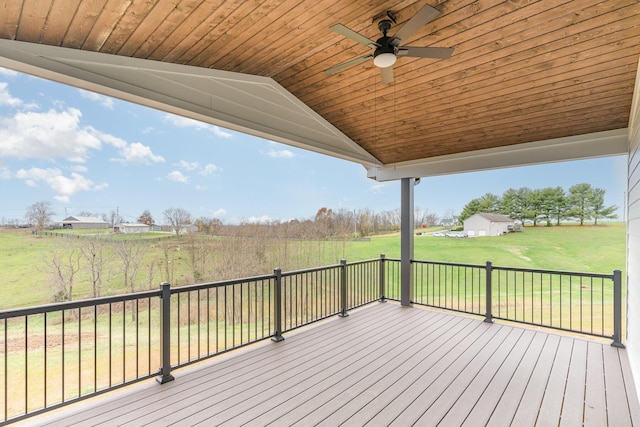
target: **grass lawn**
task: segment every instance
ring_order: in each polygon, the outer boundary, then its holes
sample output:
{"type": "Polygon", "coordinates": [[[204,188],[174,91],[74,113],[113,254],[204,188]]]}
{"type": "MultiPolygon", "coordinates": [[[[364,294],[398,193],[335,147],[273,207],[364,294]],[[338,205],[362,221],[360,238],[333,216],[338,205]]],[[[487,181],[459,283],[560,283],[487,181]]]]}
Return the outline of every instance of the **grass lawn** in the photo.
{"type": "MultiPolygon", "coordinates": [[[[415,259],[422,260],[452,262],[474,264],[483,264],[487,261],[492,261],[494,265],[538,269],[608,273],[616,269],[625,270],[626,225],[617,223],[608,223],[607,225],[590,226],[565,225],[558,227],[526,227],[524,232],[495,237],[470,238],[462,239],[425,236],[416,236],[414,242],[415,259]]],[[[400,244],[399,235],[373,237],[370,242],[353,242],[348,245],[345,254],[347,260],[374,258],[383,253],[389,258],[400,258],[400,244]]]]}
{"type": "MultiPolygon", "coordinates": [[[[592,226],[565,225],[558,227],[526,227],[525,232],[496,237],[487,237],[468,239],[440,238],[427,235],[415,236],[415,259],[422,260],[454,262],[470,264],[483,264],[489,259],[495,266],[503,266],[605,273],[610,273],[615,269],[625,270],[626,228],[624,224],[609,223],[598,227],[592,226]]],[[[51,287],[47,284],[49,275],[45,257],[67,237],[35,236],[28,230],[0,230],[0,309],[37,305],[51,302],[51,287]]],[[[337,263],[342,256],[349,261],[376,258],[383,252],[388,258],[398,258],[400,254],[400,234],[373,236],[369,241],[323,242],[311,243],[298,250],[299,242],[292,242],[288,256],[299,256],[301,251],[322,251],[325,257],[306,254],[308,259],[325,259],[325,265],[337,263]]],[[[113,258],[108,263],[108,285],[102,294],[110,295],[128,292],[121,282],[117,259],[113,258]]],[[[140,236],[126,236],[149,242],[149,251],[145,257],[146,262],[164,259],[162,250],[157,244],[159,238],[167,239],[169,235],[160,236],[156,233],[150,233],[140,236]]],[[[175,252],[175,277],[188,284],[191,275],[184,250],[175,252]]],[[[74,290],[74,299],[89,296],[90,288],[86,274],[79,274],[74,290]]],[[[274,265],[256,274],[269,274],[276,266],[286,266],[287,262],[276,254],[267,258],[274,265]]],[[[141,267],[138,290],[149,289],[145,267],[141,267]]],[[[163,281],[162,270],[157,267],[152,283],[163,281]]],[[[223,250],[227,246],[224,240],[218,239],[217,250],[223,250]]],[[[177,245],[184,245],[186,240],[168,238],[177,245]]],[[[251,253],[240,252],[237,257],[250,259],[251,253]]],[[[316,267],[320,262],[305,267],[316,267]]],[[[74,230],[63,230],[68,233],[74,230]]]]}

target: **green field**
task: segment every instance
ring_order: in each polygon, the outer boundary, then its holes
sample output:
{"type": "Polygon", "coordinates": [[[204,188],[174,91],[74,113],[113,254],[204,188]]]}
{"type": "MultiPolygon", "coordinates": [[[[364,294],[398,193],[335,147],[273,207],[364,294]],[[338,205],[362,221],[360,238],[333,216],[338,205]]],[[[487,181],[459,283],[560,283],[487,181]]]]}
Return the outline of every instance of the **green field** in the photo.
{"type": "MultiPolygon", "coordinates": [[[[350,261],[375,258],[383,253],[389,258],[397,258],[401,255],[399,234],[373,237],[370,241],[286,240],[198,236],[176,238],[166,235],[151,233],[137,238],[147,248],[138,275],[135,291],[157,287],[160,282],[167,280],[176,285],[213,281],[271,273],[274,267],[281,267],[283,271],[338,263],[342,257],[350,261]],[[201,258],[202,267],[195,268],[194,261],[201,258]]],[[[489,259],[495,266],[503,266],[604,273],[610,273],[615,269],[625,270],[626,229],[624,224],[610,223],[605,225],[593,226],[527,227],[524,232],[495,237],[468,239],[442,238],[427,236],[415,236],[415,259],[476,264],[483,264],[489,259]]],[[[53,236],[35,236],[28,230],[1,230],[0,235],[0,309],[38,305],[51,302],[52,288],[49,283],[50,273],[46,259],[62,242],[70,240],[81,242],[86,236],[57,237],[53,236]]],[[[112,247],[120,237],[110,238],[106,251],[105,280],[101,295],[111,295],[129,292],[123,283],[121,268],[112,247]]],[[[77,276],[72,299],[89,298],[91,290],[87,273],[82,271],[77,276]]]]}

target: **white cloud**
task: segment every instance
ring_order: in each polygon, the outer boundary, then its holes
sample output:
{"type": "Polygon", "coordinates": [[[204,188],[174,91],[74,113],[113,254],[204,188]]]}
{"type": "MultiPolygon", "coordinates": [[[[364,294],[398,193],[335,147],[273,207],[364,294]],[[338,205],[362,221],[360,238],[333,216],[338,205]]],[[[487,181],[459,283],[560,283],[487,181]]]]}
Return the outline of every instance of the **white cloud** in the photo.
{"type": "Polygon", "coordinates": [[[14,77],[18,75],[18,74],[16,71],[1,67],[0,68],[0,75],[8,76],[10,77],[14,77]]]}
{"type": "Polygon", "coordinates": [[[216,217],[216,218],[225,216],[227,212],[225,209],[221,208],[212,212],[213,216],[216,217]]]}
{"type": "Polygon", "coordinates": [[[12,177],[11,173],[9,169],[5,167],[0,167],[0,179],[9,179],[12,177]]]}
{"type": "Polygon", "coordinates": [[[72,165],[69,169],[75,172],[87,172],[88,170],[89,169],[85,166],[81,165],[72,165]]]}
{"type": "Polygon", "coordinates": [[[111,158],[110,160],[126,164],[146,164],[163,162],[166,160],[160,155],[154,154],[149,147],[137,142],[131,144],[121,138],[90,128],[93,134],[97,136],[103,142],[117,149],[121,157],[117,158],[111,158]]]}
{"type": "Polygon", "coordinates": [[[81,89],[77,89],[82,97],[98,103],[109,109],[113,109],[114,105],[114,100],[111,98],[104,95],[99,94],[81,89]]]}
{"type": "Polygon", "coordinates": [[[98,191],[105,188],[109,185],[105,183],[96,186],[92,181],[77,173],[73,172],[70,177],[64,176],[61,170],[57,168],[49,168],[47,169],[35,168],[29,169],[21,169],[16,173],[16,177],[25,181],[28,186],[35,187],[39,186],[39,183],[44,183],[57,194],[53,197],[60,202],[67,203],[72,195],[82,191],[98,191]]]}
{"type": "Polygon", "coordinates": [[[4,82],[0,82],[0,105],[6,105],[12,107],[17,107],[23,104],[21,99],[13,97],[8,90],[8,84],[4,82]]]}
{"type": "Polygon", "coordinates": [[[80,128],[79,124],[82,113],[76,109],[70,108],[64,111],[50,110],[42,113],[36,112],[21,112],[12,117],[0,118],[0,157],[12,157],[20,159],[35,158],[47,159],[60,158],[65,158],[70,161],[80,163],[85,161],[89,157],[90,151],[100,149],[101,145],[100,139],[87,130],[80,128]]]}
{"type": "Polygon", "coordinates": [[[208,130],[213,132],[217,136],[223,138],[231,138],[232,134],[220,128],[220,127],[186,117],[169,114],[165,114],[164,120],[177,127],[181,127],[183,128],[187,127],[194,128],[198,130],[208,130]]]}
{"type": "Polygon", "coordinates": [[[181,168],[187,171],[192,171],[198,168],[200,163],[196,162],[188,162],[184,160],[181,160],[173,165],[181,168]]]}
{"type": "Polygon", "coordinates": [[[383,183],[375,183],[370,186],[370,191],[376,194],[378,194],[382,193],[385,186],[385,184],[383,183]]]}
{"type": "Polygon", "coordinates": [[[117,149],[120,157],[112,160],[127,163],[146,164],[165,161],[162,156],[154,154],[149,147],[137,142],[131,144],[122,139],[95,129],[89,126],[81,126],[82,113],[73,107],[58,111],[52,109],[46,112],[20,112],[11,117],[0,118],[0,157],[11,157],[19,159],[37,158],[51,160],[61,158],[76,163],[84,163],[91,155],[93,150],[101,150],[104,143],[117,149]]]}
{"type": "Polygon", "coordinates": [[[208,164],[198,173],[203,176],[207,176],[212,174],[220,170],[215,164],[208,164]]]}
{"type": "Polygon", "coordinates": [[[209,188],[205,185],[197,185],[196,184],[195,189],[199,191],[204,191],[208,189],[209,188]]]}
{"type": "Polygon", "coordinates": [[[248,223],[268,223],[272,222],[272,220],[269,216],[265,215],[263,215],[259,217],[250,216],[247,220],[248,223]]]}
{"type": "Polygon", "coordinates": [[[295,157],[295,154],[289,150],[283,149],[279,150],[273,149],[266,152],[261,152],[264,154],[269,157],[274,158],[283,158],[287,159],[295,157]]]}
{"type": "Polygon", "coordinates": [[[189,182],[189,179],[179,171],[176,170],[169,173],[167,176],[169,179],[176,182],[185,183],[185,184],[189,182]]]}

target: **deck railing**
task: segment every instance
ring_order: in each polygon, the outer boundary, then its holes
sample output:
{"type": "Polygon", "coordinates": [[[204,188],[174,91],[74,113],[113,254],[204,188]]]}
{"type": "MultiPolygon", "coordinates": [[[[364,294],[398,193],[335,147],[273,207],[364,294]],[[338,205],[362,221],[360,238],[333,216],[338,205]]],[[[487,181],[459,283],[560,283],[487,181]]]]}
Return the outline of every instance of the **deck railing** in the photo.
{"type": "Polygon", "coordinates": [[[498,319],[511,321],[600,337],[611,338],[616,346],[622,345],[622,284],[621,273],[618,269],[611,274],[586,273],[493,266],[491,262],[481,265],[460,264],[422,261],[413,261],[414,275],[413,303],[485,316],[487,322],[498,319]]]}
{"type": "MultiPolygon", "coordinates": [[[[334,315],[348,316],[348,310],[376,301],[400,300],[400,260],[382,256],[376,259],[288,272],[275,269],[273,274],[234,280],[178,287],[163,282],[159,290],[21,309],[0,311],[0,424],[21,419],[34,414],[155,376],[161,382],[171,381],[174,369],[265,339],[283,340],[283,333],[334,315]]],[[[489,261],[485,266],[421,261],[413,261],[413,303],[485,316],[486,321],[501,319],[612,338],[615,345],[621,345],[621,276],[618,270],[611,275],[495,267],[489,261]]]]}

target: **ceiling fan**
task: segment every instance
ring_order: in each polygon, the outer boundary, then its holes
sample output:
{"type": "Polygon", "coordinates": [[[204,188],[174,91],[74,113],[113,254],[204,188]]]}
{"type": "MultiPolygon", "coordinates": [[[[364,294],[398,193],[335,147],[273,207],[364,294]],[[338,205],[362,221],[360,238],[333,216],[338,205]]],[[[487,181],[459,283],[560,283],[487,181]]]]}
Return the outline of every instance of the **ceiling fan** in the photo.
{"type": "Polygon", "coordinates": [[[330,27],[331,30],[359,43],[374,49],[373,53],[327,69],[325,73],[332,75],[352,66],[359,64],[373,58],[373,64],[380,68],[382,83],[393,83],[393,65],[399,56],[442,59],[449,58],[453,52],[454,48],[432,47],[423,47],[401,46],[402,42],[410,37],[423,26],[435,19],[440,12],[430,5],[425,5],[392,36],[386,35],[396,20],[393,12],[387,11],[385,18],[378,23],[378,28],[384,35],[374,41],[341,24],[337,24],[330,27]]]}

